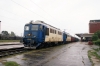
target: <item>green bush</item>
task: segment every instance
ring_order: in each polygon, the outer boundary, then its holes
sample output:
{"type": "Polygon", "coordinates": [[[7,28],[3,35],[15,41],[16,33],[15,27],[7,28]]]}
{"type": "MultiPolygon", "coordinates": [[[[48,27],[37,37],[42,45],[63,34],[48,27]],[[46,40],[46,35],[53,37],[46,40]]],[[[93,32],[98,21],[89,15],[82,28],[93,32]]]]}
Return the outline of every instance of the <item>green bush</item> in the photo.
{"type": "Polygon", "coordinates": [[[94,34],[92,37],[92,41],[95,41],[99,39],[97,35],[94,34]]]}
{"type": "Polygon", "coordinates": [[[100,39],[97,40],[92,42],[96,45],[99,45],[100,47],[100,39]]]}

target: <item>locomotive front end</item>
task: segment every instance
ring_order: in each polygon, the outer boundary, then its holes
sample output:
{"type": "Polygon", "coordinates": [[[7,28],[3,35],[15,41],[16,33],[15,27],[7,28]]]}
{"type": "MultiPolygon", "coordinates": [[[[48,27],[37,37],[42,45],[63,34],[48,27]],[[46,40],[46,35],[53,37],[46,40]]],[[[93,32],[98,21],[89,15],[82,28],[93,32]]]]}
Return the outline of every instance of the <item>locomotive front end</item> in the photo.
{"type": "Polygon", "coordinates": [[[31,24],[26,24],[24,28],[24,35],[23,42],[25,47],[34,48],[38,47],[41,43],[42,42],[44,42],[40,39],[44,37],[42,35],[44,34],[41,32],[44,32],[40,30],[41,26],[40,24],[36,24],[30,23],[31,24]]]}

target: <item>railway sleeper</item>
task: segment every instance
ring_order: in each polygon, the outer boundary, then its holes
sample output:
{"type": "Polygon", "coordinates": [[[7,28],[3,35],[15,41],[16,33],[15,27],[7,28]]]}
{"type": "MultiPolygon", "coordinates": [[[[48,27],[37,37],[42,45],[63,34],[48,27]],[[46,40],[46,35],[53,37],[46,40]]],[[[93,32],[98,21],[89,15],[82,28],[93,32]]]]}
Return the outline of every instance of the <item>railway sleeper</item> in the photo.
{"type": "Polygon", "coordinates": [[[10,54],[6,51],[0,51],[0,57],[9,55],[10,54]]]}
{"type": "Polygon", "coordinates": [[[4,56],[4,55],[1,51],[0,53],[0,57],[4,56]]]}
{"type": "Polygon", "coordinates": [[[16,49],[16,53],[20,53],[24,52],[23,48],[19,48],[21,49],[16,49]]]}
{"type": "Polygon", "coordinates": [[[15,51],[17,50],[9,50],[9,54],[11,55],[15,54],[15,51]]]}
{"type": "Polygon", "coordinates": [[[15,53],[18,54],[19,53],[16,49],[15,53]]]}
{"type": "Polygon", "coordinates": [[[11,55],[21,53],[27,51],[28,50],[26,50],[23,48],[18,48],[14,49],[13,47],[13,49],[1,50],[0,51],[0,57],[8,56],[11,55]],[[24,50],[25,50],[26,51],[24,51],[24,50]]]}
{"type": "Polygon", "coordinates": [[[3,51],[1,52],[5,55],[3,56],[8,56],[9,54],[9,52],[7,51],[3,51]]]}

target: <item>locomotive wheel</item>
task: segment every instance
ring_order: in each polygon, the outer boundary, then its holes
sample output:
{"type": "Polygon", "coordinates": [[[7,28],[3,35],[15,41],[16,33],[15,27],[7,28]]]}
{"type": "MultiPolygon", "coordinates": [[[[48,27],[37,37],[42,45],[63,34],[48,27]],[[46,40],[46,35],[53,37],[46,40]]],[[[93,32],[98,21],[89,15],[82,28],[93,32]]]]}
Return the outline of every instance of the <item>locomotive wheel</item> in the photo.
{"type": "Polygon", "coordinates": [[[44,47],[44,44],[42,44],[37,48],[39,49],[44,47]]]}
{"type": "Polygon", "coordinates": [[[49,45],[47,42],[44,47],[46,48],[50,46],[49,45]]]}

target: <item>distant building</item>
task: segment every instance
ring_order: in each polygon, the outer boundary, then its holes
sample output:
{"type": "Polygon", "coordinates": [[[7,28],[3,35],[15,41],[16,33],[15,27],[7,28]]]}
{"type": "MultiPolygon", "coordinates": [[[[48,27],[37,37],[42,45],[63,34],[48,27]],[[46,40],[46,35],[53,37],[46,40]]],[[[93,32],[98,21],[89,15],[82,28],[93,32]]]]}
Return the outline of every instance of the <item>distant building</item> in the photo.
{"type": "Polygon", "coordinates": [[[82,39],[80,40],[82,41],[88,41],[92,40],[92,37],[94,33],[100,30],[100,20],[90,20],[89,23],[89,33],[85,33],[75,34],[82,39]]]}
{"type": "Polygon", "coordinates": [[[99,30],[100,30],[100,20],[90,20],[89,25],[89,33],[94,33],[99,30]]]}

